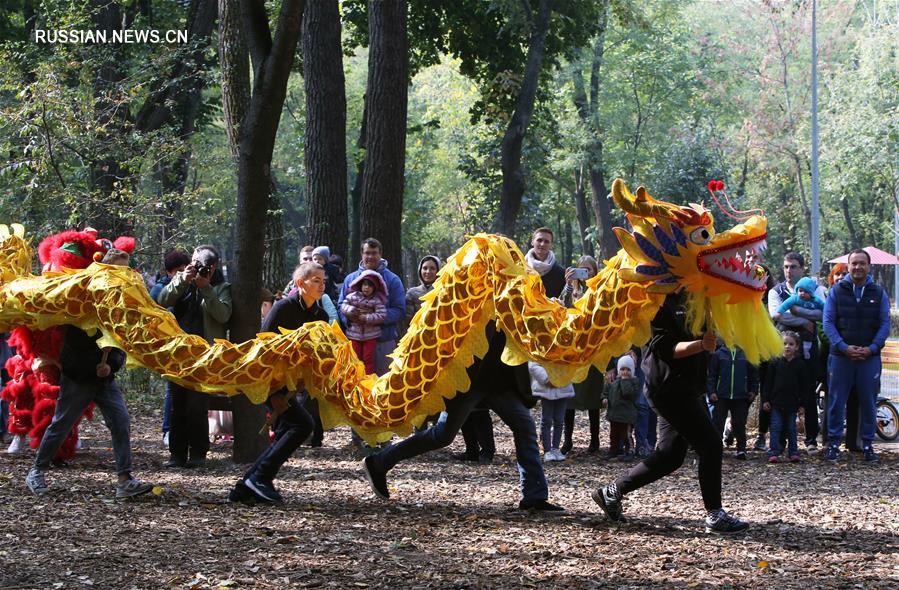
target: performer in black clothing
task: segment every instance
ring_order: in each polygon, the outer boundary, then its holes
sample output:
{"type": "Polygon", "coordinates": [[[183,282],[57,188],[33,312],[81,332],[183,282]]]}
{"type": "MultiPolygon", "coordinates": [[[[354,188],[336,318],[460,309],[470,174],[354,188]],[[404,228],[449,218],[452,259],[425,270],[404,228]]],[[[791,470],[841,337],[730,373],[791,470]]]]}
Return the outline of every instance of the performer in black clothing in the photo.
{"type": "Polygon", "coordinates": [[[673,472],[682,465],[689,445],[693,447],[699,458],[698,475],[706,516],[706,532],[738,532],[749,526],[723,510],[721,499],[721,472],[723,447],[720,435],[713,424],[703,399],[707,353],[715,350],[717,337],[713,331],[707,331],[698,340],[686,330],[686,313],[683,293],[668,296],[653,321],[651,338],[644,350],[643,368],[646,374],[647,399],[659,416],[659,432],[656,451],[611,484],[595,490],[592,497],[612,521],[623,521],[622,500],[625,495],[673,472]]]}
{"type": "MultiPolygon", "coordinates": [[[[296,398],[295,393],[283,389],[271,395],[266,403],[274,417],[273,425],[275,439],[237,483],[229,495],[229,501],[250,502],[257,500],[265,502],[279,502],[284,499],[272,483],[280,468],[300,445],[309,437],[314,425],[312,417],[296,398]]],[[[298,291],[289,296],[276,302],[266,317],[261,328],[261,332],[277,332],[279,328],[296,329],[306,323],[316,321],[328,321],[328,315],[318,302],[325,290],[325,277],[323,268],[316,263],[306,262],[297,267],[293,276],[298,291]]]]}

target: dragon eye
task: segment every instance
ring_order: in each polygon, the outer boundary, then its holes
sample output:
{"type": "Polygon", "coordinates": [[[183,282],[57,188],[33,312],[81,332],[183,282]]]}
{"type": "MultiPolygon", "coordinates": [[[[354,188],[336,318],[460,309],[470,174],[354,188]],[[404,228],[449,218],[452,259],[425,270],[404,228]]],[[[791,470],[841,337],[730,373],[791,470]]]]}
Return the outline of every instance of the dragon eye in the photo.
{"type": "Polygon", "coordinates": [[[712,237],[710,233],[707,229],[703,227],[699,227],[691,232],[689,237],[692,242],[698,245],[705,245],[710,242],[712,237]]]}

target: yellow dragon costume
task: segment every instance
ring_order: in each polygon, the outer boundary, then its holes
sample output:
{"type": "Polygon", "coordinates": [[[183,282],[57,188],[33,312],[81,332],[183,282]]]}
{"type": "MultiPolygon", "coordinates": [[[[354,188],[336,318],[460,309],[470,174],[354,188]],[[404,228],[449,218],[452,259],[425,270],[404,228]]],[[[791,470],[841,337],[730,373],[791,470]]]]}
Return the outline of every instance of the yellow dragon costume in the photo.
{"type": "Polygon", "coordinates": [[[588,290],[571,310],[546,298],[539,276],[526,268],[523,253],[507,238],[483,234],[473,236],[447,262],[393,354],[389,372],[381,377],[367,374],[339,327],[316,322],[281,334],[265,333],[240,344],[217,340],[213,345],[181,330],[172,314],[152,302],[140,276],[127,268],[96,263],[86,269],[31,275],[31,253],[21,225],[0,226],[0,329],[22,324],[36,330],[66,323],[103,334],[99,344],[124,349],[132,366],[143,366],[196,391],[245,395],[258,404],[279,388],[306,388],[318,399],[325,428],[348,423],[369,442],[386,440],[394,433],[406,435],[427,416],[444,409],[444,401],[470,388],[465,369],[488,350],[484,327],[493,319],[508,337],[502,360],[512,366],[532,359],[543,363],[555,383],[583,380],[591,364],[604,369],[609,359],[649,339],[650,323],[667,294],[683,288],[687,293],[689,325],[697,335],[708,322],[729,346],[741,346],[751,363],[780,353],[781,341],[760,301],[767,278],[762,268],[744,265],[745,254],[765,250],[766,218],[756,215],[727,231],[715,234],[712,215],[700,205],[679,206],[654,199],[641,186],[633,196],[621,180],[614,181],[612,199],[626,213],[633,231],[614,229],[623,248],[588,283],[588,290]]]}

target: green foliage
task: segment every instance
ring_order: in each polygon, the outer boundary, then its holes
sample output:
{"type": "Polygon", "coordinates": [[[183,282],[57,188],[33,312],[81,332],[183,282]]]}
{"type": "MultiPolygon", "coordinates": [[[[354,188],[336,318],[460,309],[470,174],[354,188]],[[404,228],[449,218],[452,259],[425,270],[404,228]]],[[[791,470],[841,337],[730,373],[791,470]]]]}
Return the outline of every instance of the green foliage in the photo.
{"type": "MultiPolygon", "coordinates": [[[[736,208],[764,208],[769,215],[769,264],[790,247],[807,253],[810,185],[809,2],[772,2],[728,5],[674,0],[581,0],[555,3],[536,106],[522,150],[526,189],[518,224],[522,246],[533,226],[548,225],[562,237],[576,227],[573,197],[578,176],[590,200],[589,169],[600,146],[606,186],[618,176],[672,202],[706,202],[724,228],[732,223],[710,204],[705,187],[709,178],[723,178],[736,208]],[[576,71],[589,83],[594,43],[605,10],[609,10],[595,124],[585,125],[572,100],[576,71]]],[[[191,58],[192,46],[39,44],[28,38],[24,0],[11,0],[0,8],[0,145],[6,157],[0,164],[0,222],[21,221],[37,236],[93,222],[108,210],[133,223],[145,260],[154,266],[167,248],[212,241],[229,253],[236,193],[235,169],[221,122],[217,69],[209,70],[196,132],[187,140],[173,123],[146,130],[138,121],[154,92],[185,83],[175,66],[191,58]],[[165,188],[160,172],[181,154],[189,155],[187,184],[183,193],[165,188]],[[110,195],[98,190],[94,176],[107,160],[120,166],[120,178],[110,195]],[[121,77],[99,85],[98,73],[114,65],[121,77]],[[174,210],[181,221],[173,232],[161,229],[174,210]]],[[[521,80],[536,0],[466,0],[439,3],[409,0],[410,85],[403,229],[405,255],[450,254],[467,234],[488,229],[501,195],[500,144],[521,80]]],[[[893,250],[893,212],[899,199],[899,83],[895,13],[868,11],[869,3],[818,3],[822,253],[824,260],[865,244],[893,250]]],[[[272,165],[283,208],[287,261],[304,241],[306,111],[302,79],[297,68],[288,88],[272,165]]],[[[367,1],[343,1],[349,183],[351,187],[364,153],[358,146],[367,74],[367,1]]],[[[39,29],[93,29],[90,4],[80,0],[41,0],[34,3],[39,29]]],[[[133,28],[183,29],[187,11],[178,0],[154,0],[152,14],[141,14],[140,3],[121,4],[133,28]]],[[[273,19],[279,2],[266,2],[273,19]]],[[[214,47],[205,56],[215,65],[214,47]]],[[[614,223],[625,223],[613,209],[614,223]]]]}

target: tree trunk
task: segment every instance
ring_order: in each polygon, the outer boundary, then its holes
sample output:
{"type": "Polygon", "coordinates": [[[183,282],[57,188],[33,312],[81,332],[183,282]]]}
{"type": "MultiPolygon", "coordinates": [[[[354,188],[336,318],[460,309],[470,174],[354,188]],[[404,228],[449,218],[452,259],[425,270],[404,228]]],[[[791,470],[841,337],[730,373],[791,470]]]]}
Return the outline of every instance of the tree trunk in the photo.
{"type": "Polygon", "coordinates": [[[342,59],[340,14],[337,0],[321,0],[309,4],[305,11],[302,31],[304,82],[306,97],[306,138],[304,154],[306,173],[306,214],[309,243],[316,245],[328,245],[333,253],[346,257],[348,236],[347,215],[346,110],[345,86],[342,59]]]}
{"type": "Polygon", "coordinates": [[[219,34],[218,53],[221,72],[221,91],[225,128],[231,153],[236,163],[239,150],[240,129],[248,108],[250,97],[250,84],[249,57],[244,34],[241,25],[241,17],[239,0],[219,0],[219,34]]]}
{"type": "Polygon", "coordinates": [[[261,285],[274,292],[283,288],[287,280],[285,253],[284,210],[281,203],[281,199],[278,194],[278,184],[272,172],[272,183],[267,208],[265,238],[265,250],[263,258],[263,275],[261,285]]]}
{"type": "Polygon", "coordinates": [[[582,252],[587,255],[594,256],[593,242],[587,237],[587,232],[590,225],[589,213],[586,202],[585,193],[583,168],[579,167],[574,171],[575,185],[574,198],[582,252]]]}
{"type": "Polygon", "coordinates": [[[526,186],[521,161],[523,142],[533,111],[546,44],[552,8],[552,0],[540,0],[536,18],[533,24],[524,73],[512,116],[503,138],[501,148],[502,192],[499,206],[494,223],[494,230],[514,238],[517,219],[526,186]]]}
{"type": "Polygon", "coordinates": [[[562,215],[559,215],[559,224],[560,232],[562,235],[562,256],[560,261],[558,262],[564,267],[571,265],[573,258],[573,246],[572,225],[569,219],[562,215]]]}
{"type": "Polygon", "coordinates": [[[599,32],[594,43],[591,65],[590,95],[588,99],[583,78],[580,69],[575,69],[573,101],[583,123],[590,132],[590,139],[586,147],[587,160],[592,194],[592,203],[599,247],[599,260],[610,258],[616,253],[619,246],[612,230],[611,205],[604,179],[604,163],[602,129],[599,119],[599,91],[600,75],[604,54],[604,44],[608,10],[607,2],[599,32]]]}
{"type": "MultiPolygon", "coordinates": [[[[96,70],[93,89],[98,130],[96,140],[100,153],[90,164],[89,169],[91,191],[96,195],[92,209],[85,221],[100,231],[101,235],[133,235],[133,219],[127,219],[128,204],[124,202],[118,190],[129,175],[111,146],[116,136],[127,132],[127,110],[117,108],[118,85],[125,79],[122,63],[120,46],[110,44],[95,47],[103,56],[102,65],[96,70]]],[[[130,21],[123,12],[120,5],[102,0],[91,0],[94,29],[105,31],[111,38],[112,32],[129,25],[130,21]]]]}
{"type": "MultiPolygon", "coordinates": [[[[353,262],[357,262],[361,251],[361,198],[365,167],[364,157],[357,164],[356,176],[351,193],[350,244],[350,251],[344,261],[344,271],[356,270],[353,262]]],[[[357,146],[363,154],[366,146],[366,139],[367,97],[364,97],[363,114],[357,146]]]]}
{"type": "Polygon", "coordinates": [[[618,251],[618,244],[612,229],[611,205],[608,193],[601,170],[590,170],[590,176],[592,195],[592,203],[597,226],[601,228],[600,245],[600,260],[611,258],[618,251]]]}
{"type": "MultiPolygon", "coordinates": [[[[261,293],[259,287],[262,281],[265,225],[272,185],[271,163],[275,140],[286,93],[286,87],[293,63],[300,32],[304,5],[303,0],[283,0],[278,18],[277,35],[273,40],[264,3],[253,0],[241,0],[242,22],[254,69],[253,87],[248,110],[240,130],[238,165],[238,194],[235,216],[235,263],[237,274],[232,286],[233,310],[231,321],[231,336],[234,341],[241,342],[254,337],[259,330],[261,293]]],[[[268,438],[257,433],[264,421],[265,409],[261,406],[251,407],[248,400],[239,396],[235,401],[235,441],[233,453],[235,462],[252,462],[264,449],[268,438]]]]}
{"type": "Polygon", "coordinates": [[[387,259],[393,272],[402,277],[401,225],[402,219],[408,86],[408,45],[406,33],[407,9],[406,0],[379,0],[368,3],[370,45],[369,50],[369,67],[366,90],[366,148],[360,207],[360,231],[362,240],[371,236],[381,241],[383,257],[387,259]]]}

